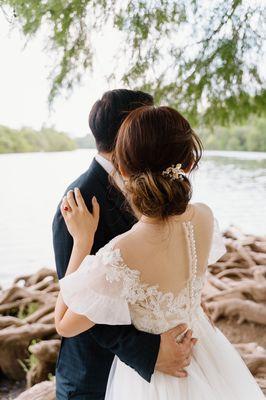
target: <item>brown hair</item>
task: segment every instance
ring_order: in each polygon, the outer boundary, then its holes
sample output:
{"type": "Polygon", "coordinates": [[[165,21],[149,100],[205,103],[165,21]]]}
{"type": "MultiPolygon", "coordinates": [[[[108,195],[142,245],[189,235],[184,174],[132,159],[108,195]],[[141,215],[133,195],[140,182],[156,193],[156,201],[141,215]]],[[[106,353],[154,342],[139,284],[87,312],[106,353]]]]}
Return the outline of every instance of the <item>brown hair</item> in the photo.
{"type": "Polygon", "coordinates": [[[182,163],[182,168],[187,172],[194,170],[197,166],[202,154],[202,145],[199,137],[195,134],[187,120],[177,111],[169,107],[162,107],[144,106],[131,112],[124,121],[119,130],[114,155],[114,163],[126,176],[126,189],[129,201],[133,209],[149,217],[164,219],[170,216],[181,214],[185,211],[192,194],[192,188],[189,179],[185,176],[181,179],[172,180],[168,177],[162,175],[163,171],[169,167],[178,163],[182,163]]]}
{"type": "Polygon", "coordinates": [[[125,89],[115,89],[104,93],[101,99],[98,100],[93,106],[89,115],[89,125],[96,142],[97,149],[102,152],[112,152],[115,145],[115,141],[119,128],[126,117],[131,111],[139,107],[147,105],[153,105],[153,98],[150,94],[140,91],[136,91],[125,89]]]}

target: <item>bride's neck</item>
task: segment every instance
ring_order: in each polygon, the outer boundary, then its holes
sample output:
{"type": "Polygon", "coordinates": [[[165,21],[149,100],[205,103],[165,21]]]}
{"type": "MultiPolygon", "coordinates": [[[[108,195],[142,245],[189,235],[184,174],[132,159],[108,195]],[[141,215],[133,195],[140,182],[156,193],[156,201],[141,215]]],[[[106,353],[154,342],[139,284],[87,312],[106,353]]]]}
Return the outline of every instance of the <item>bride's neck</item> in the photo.
{"type": "Polygon", "coordinates": [[[184,213],[179,215],[174,215],[170,216],[166,219],[157,218],[153,217],[149,217],[143,214],[139,216],[138,220],[144,223],[160,226],[164,226],[166,223],[167,222],[179,220],[178,221],[186,220],[187,218],[191,218],[194,212],[194,209],[192,205],[190,204],[189,203],[184,213]]]}
{"type": "Polygon", "coordinates": [[[141,215],[139,219],[140,222],[142,222],[155,225],[161,225],[165,223],[165,221],[161,219],[157,218],[150,217],[143,215],[141,215]]]}

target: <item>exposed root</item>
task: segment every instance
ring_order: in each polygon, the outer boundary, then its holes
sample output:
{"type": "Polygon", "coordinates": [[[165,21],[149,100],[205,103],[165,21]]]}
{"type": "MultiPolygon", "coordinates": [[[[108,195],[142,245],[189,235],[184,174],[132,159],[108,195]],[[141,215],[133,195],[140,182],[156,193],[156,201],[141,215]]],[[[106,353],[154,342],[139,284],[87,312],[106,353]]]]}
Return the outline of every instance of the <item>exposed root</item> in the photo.
{"type": "Polygon", "coordinates": [[[22,393],[17,397],[13,400],[55,400],[55,384],[54,380],[52,381],[44,381],[35,385],[29,389],[22,393]]]}
{"type": "Polygon", "coordinates": [[[216,322],[220,317],[231,318],[237,316],[239,324],[245,321],[257,322],[255,323],[266,325],[266,309],[265,305],[256,303],[248,300],[232,299],[228,299],[226,300],[221,300],[209,303],[205,303],[207,308],[211,313],[212,317],[216,322]]]}
{"type": "Polygon", "coordinates": [[[53,340],[48,340],[40,342],[30,346],[29,349],[30,353],[35,356],[35,362],[27,374],[27,386],[30,387],[37,383],[41,382],[47,379],[50,374],[54,374],[55,370],[55,366],[60,346],[60,339],[51,339],[53,340]]]}

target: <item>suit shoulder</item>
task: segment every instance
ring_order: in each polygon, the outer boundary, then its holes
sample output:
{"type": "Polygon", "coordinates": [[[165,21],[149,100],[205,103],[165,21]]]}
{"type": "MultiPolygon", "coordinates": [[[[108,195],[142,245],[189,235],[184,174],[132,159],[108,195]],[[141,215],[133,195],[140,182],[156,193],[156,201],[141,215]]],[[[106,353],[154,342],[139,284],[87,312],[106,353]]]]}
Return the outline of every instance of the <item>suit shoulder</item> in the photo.
{"type": "Polygon", "coordinates": [[[69,190],[73,190],[77,186],[85,196],[91,198],[97,185],[96,178],[92,172],[91,174],[91,170],[89,167],[88,170],[87,170],[83,173],[71,183],[70,183],[62,194],[62,198],[60,200],[55,213],[52,224],[54,230],[57,225],[64,222],[61,214],[60,207],[61,201],[63,197],[69,190]]]}
{"type": "Polygon", "coordinates": [[[68,186],[66,190],[66,192],[77,187],[78,187],[82,190],[86,189],[87,190],[89,189],[91,184],[94,184],[97,180],[97,179],[93,173],[89,169],[83,173],[71,183],[68,186]]]}

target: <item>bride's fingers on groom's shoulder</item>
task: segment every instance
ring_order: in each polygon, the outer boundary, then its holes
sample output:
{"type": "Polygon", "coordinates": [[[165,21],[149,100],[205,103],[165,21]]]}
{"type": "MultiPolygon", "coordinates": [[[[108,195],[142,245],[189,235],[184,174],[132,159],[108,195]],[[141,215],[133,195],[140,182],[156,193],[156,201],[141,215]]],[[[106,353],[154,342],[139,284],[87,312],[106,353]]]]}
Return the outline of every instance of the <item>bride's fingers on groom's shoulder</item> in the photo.
{"type": "Polygon", "coordinates": [[[96,197],[94,196],[93,195],[92,202],[92,208],[93,206],[92,212],[93,216],[98,219],[99,218],[100,208],[99,204],[96,197]]]}
{"type": "Polygon", "coordinates": [[[69,203],[67,199],[67,196],[64,196],[62,202],[63,206],[67,208],[66,212],[67,211],[71,211],[71,208],[69,203]]]}
{"type": "Polygon", "coordinates": [[[66,196],[64,196],[61,202],[60,209],[63,216],[64,218],[67,214],[68,209],[70,212],[70,207],[68,202],[66,196]]]}
{"type": "Polygon", "coordinates": [[[62,201],[60,207],[61,213],[63,216],[64,218],[66,216],[66,212],[63,200],[62,201]]]}
{"type": "Polygon", "coordinates": [[[77,207],[76,202],[74,198],[73,190],[69,190],[67,194],[67,200],[69,204],[73,211],[76,207],[77,207]]]}
{"type": "Polygon", "coordinates": [[[65,207],[66,197],[65,195],[62,199],[60,206],[60,208],[61,208],[65,207]]]}
{"type": "Polygon", "coordinates": [[[74,192],[75,193],[75,197],[77,204],[80,209],[85,209],[86,207],[86,205],[82,195],[79,188],[75,187],[74,192]]]}

